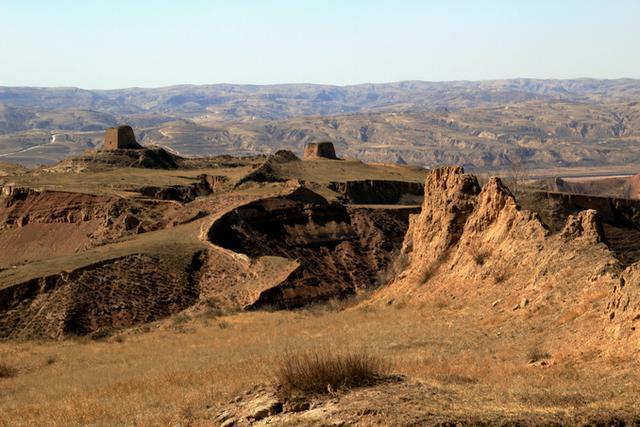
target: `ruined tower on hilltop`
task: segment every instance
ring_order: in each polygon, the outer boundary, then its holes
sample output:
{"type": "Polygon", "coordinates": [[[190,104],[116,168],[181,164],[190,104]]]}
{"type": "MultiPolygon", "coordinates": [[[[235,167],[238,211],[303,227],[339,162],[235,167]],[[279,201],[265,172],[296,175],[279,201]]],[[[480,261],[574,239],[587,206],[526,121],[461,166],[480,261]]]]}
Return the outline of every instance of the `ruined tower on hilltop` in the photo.
{"type": "Polygon", "coordinates": [[[105,129],[104,143],[102,148],[105,150],[128,149],[142,149],[143,147],[137,143],[133,130],[130,126],[120,126],[116,127],[105,129]]]}
{"type": "Polygon", "coordinates": [[[305,148],[304,153],[304,159],[309,159],[322,158],[338,160],[336,155],[334,146],[332,142],[319,142],[317,143],[308,143],[305,148]]]}

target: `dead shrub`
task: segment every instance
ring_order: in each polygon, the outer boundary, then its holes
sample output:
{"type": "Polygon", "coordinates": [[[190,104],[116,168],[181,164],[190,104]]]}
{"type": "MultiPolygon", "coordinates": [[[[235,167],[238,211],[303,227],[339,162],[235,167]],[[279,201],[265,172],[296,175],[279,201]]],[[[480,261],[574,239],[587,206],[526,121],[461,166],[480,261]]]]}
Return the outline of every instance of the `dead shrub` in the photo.
{"type": "Polygon", "coordinates": [[[469,252],[476,264],[480,266],[483,266],[490,254],[488,250],[484,249],[477,245],[469,245],[469,252]]]}
{"type": "Polygon", "coordinates": [[[16,376],[17,374],[17,369],[3,362],[0,362],[0,379],[7,378],[11,378],[16,376]]]}
{"type": "Polygon", "coordinates": [[[530,363],[534,363],[543,360],[550,358],[551,356],[548,352],[544,351],[537,347],[533,347],[535,348],[530,349],[527,354],[527,358],[530,363]]]}
{"type": "Polygon", "coordinates": [[[230,324],[226,321],[223,320],[218,323],[218,327],[221,329],[226,329],[230,327],[230,324]]]}
{"type": "Polygon", "coordinates": [[[334,353],[326,350],[298,353],[292,353],[288,352],[283,355],[277,366],[275,373],[276,383],[282,391],[288,394],[301,393],[305,394],[322,393],[330,393],[336,390],[370,385],[381,379],[388,370],[387,366],[381,359],[363,351],[343,353],[334,353]]]}
{"type": "Polygon", "coordinates": [[[509,274],[505,271],[503,270],[499,270],[497,271],[493,271],[492,274],[496,284],[497,284],[501,283],[505,281],[509,278],[509,274]]]}
{"type": "Polygon", "coordinates": [[[198,316],[207,319],[215,319],[223,316],[227,314],[227,310],[223,309],[218,301],[214,298],[209,298],[205,300],[204,299],[201,309],[198,316]]]}
{"type": "Polygon", "coordinates": [[[179,312],[172,317],[173,325],[176,326],[181,325],[190,321],[191,317],[187,314],[184,312],[179,312]]]}

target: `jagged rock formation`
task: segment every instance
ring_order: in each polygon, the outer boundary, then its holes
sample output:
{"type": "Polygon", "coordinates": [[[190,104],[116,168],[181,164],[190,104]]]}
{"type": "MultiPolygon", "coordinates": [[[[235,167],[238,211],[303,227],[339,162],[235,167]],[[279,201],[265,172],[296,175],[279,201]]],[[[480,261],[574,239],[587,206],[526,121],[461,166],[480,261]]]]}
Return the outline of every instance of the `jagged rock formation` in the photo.
{"type": "Polygon", "coordinates": [[[492,178],[482,189],[474,176],[464,174],[462,167],[437,168],[428,175],[425,184],[425,197],[421,214],[412,216],[397,264],[400,273],[395,281],[378,293],[377,299],[394,301],[403,300],[412,303],[440,298],[468,305],[481,311],[488,306],[496,322],[508,322],[514,311],[537,313],[535,317],[518,318],[520,322],[543,326],[550,331],[547,339],[562,342],[583,340],[580,347],[601,345],[595,338],[603,340],[623,338],[625,344],[637,345],[639,337],[636,327],[640,290],[637,263],[625,269],[606,244],[607,240],[598,213],[590,209],[570,217],[561,232],[553,234],[536,213],[520,209],[511,193],[498,178],[492,178]],[[568,328],[575,332],[570,338],[563,331],[568,328]],[[607,324],[621,318],[627,319],[614,325],[607,324]]]}
{"type": "Polygon", "coordinates": [[[105,150],[130,149],[140,149],[144,147],[137,143],[133,129],[129,126],[117,126],[119,127],[109,128],[105,130],[104,142],[102,148],[105,150]]]}
{"type": "Polygon", "coordinates": [[[603,226],[598,211],[590,209],[590,210],[581,211],[576,215],[570,215],[561,234],[565,239],[576,239],[580,238],[594,244],[605,242],[603,226]]]}
{"type": "Polygon", "coordinates": [[[304,155],[305,160],[321,158],[336,160],[337,158],[335,150],[333,143],[329,142],[319,142],[317,143],[309,143],[305,146],[304,155]]]}

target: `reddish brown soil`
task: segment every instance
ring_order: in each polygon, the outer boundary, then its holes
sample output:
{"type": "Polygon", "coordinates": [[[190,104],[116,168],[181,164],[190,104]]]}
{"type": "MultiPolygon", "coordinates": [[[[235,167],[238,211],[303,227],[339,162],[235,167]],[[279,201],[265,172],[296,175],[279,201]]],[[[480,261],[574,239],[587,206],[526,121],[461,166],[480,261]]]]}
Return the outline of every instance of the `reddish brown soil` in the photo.
{"type": "Polygon", "coordinates": [[[70,335],[106,334],[115,329],[155,320],[170,315],[191,305],[198,299],[198,288],[192,276],[199,266],[198,254],[194,254],[191,261],[178,258],[173,261],[142,255],[135,255],[97,263],[75,271],[32,280],[24,283],[0,289],[0,338],[32,339],[37,338],[59,338],[70,335]],[[178,267],[188,261],[186,270],[178,267]]]}
{"type": "Polygon", "coordinates": [[[0,266],[12,263],[24,262],[73,253],[123,237],[161,229],[172,225],[174,220],[182,218],[179,205],[171,202],[167,202],[54,191],[39,192],[31,190],[23,192],[17,192],[0,202],[0,246],[6,249],[0,252],[0,266]]]}

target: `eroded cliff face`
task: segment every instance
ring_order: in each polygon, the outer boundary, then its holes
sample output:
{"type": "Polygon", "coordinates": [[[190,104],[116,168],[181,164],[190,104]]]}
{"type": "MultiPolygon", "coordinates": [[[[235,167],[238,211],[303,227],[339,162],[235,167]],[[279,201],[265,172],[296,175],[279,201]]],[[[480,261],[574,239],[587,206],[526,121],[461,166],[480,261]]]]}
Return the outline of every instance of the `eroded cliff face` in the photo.
{"type": "Polygon", "coordinates": [[[347,203],[360,204],[403,204],[410,205],[422,203],[424,192],[424,184],[404,181],[378,180],[359,180],[355,181],[333,182],[329,184],[329,188],[338,193],[343,200],[347,203]]]}
{"type": "Polygon", "coordinates": [[[563,343],[583,340],[597,347],[596,339],[623,337],[625,343],[640,348],[640,336],[635,329],[637,305],[640,294],[636,263],[625,270],[608,246],[598,212],[590,210],[570,216],[560,232],[552,233],[536,213],[520,209],[514,197],[498,178],[492,178],[481,190],[474,176],[465,174],[461,168],[439,168],[428,174],[425,184],[425,197],[421,214],[412,216],[397,264],[401,272],[393,283],[378,292],[376,299],[417,304],[437,299],[463,307],[498,325],[527,324],[526,328],[551,328],[548,339],[563,339],[563,343]],[[611,323],[621,315],[622,306],[625,310],[624,323],[611,323]],[[576,333],[568,337],[560,331],[569,329],[576,333]]]}
{"type": "Polygon", "coordinates": [[[244,302],[244,308],[254,309],[269,306],[281,308],[296,307],[315,302],[352,295],[360,291],[377,287],[385,280],[384,274],[401,244],[408,222],[408,215],[417,209],[364,209],[350,208],[338,203],[330,203],[320,196],[303,187],[286,196],[269,198],[247,204],[228,213],[215,222],[209,231],[210,242],[237,253],[244,254],[253,259],[268,256],[296,261],[298,265],[282,281],[263,288],[253,294],[253,298],[244,302]]]}
{"type": "Polygon", "coordinates": [[[107,334],[115,329],[128,327],[162,318],[189,307],[199,298],[199,292],[195,275],[200,266],[200,254],[196,253],[189,259],[187,255],[172,262],[152,256],[135,254],[99,262],[71,271],[38,278],[0,289],[0,339],[57,339],[74,336],[107,334]]]}

